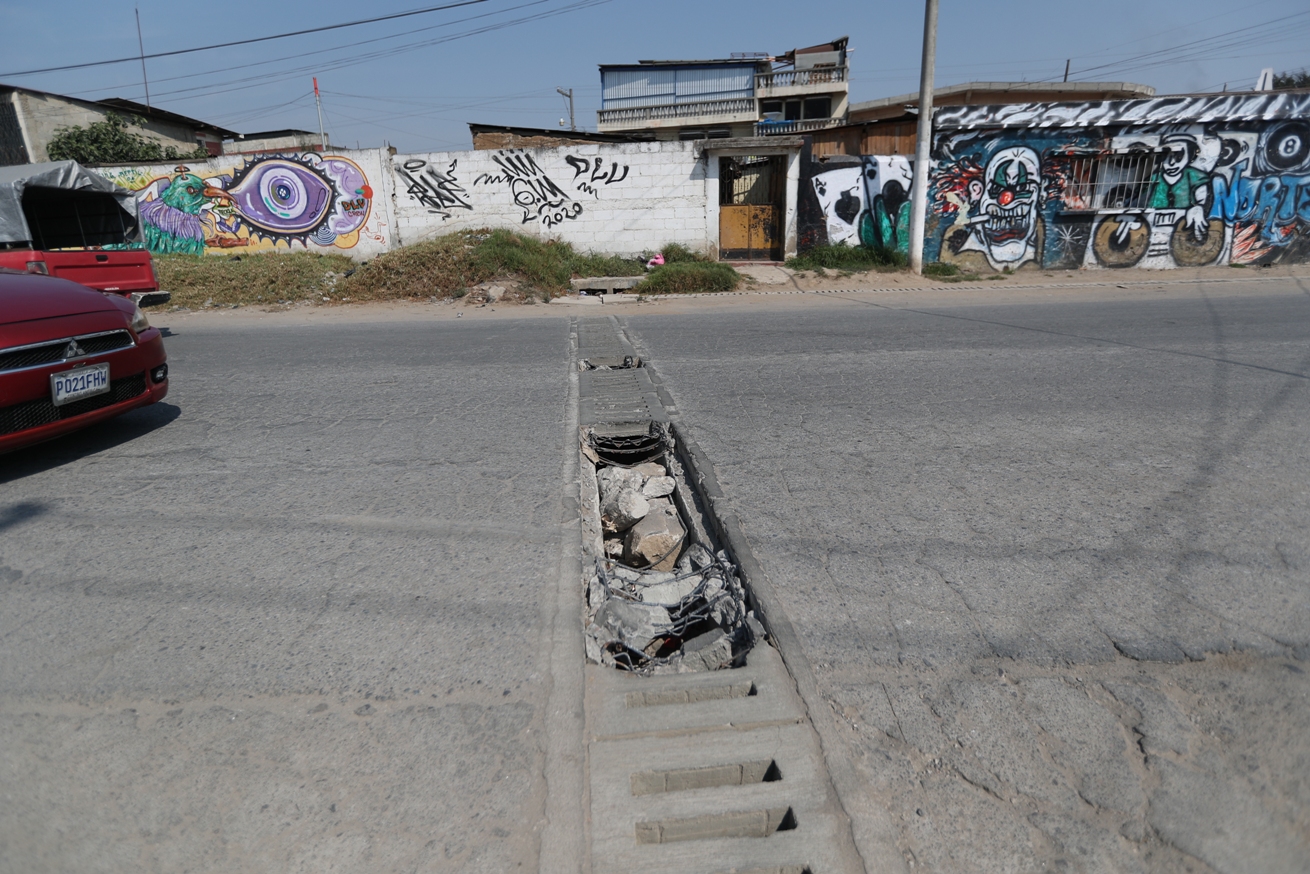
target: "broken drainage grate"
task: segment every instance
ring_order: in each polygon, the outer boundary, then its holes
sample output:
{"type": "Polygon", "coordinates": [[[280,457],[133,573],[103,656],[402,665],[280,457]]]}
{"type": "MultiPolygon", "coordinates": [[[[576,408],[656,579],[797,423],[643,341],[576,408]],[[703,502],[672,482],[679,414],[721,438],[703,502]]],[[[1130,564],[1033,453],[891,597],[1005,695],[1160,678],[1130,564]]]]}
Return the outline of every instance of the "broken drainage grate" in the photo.
{"type": "Polygon", "coordinates": [[[621,370],[638,368],[642,367],[641,359],[632,355],[626,355],[621,358],[613,357],[600,357],[584,358],[579,360],[579,370],[583,371],[602,370],[621,370]]]}
{"type": "Polygon", "coordinates": [[[764,630],[748,606],[746,590],[728,553],[716,543],[678,455],[673,430],[665,423],[648,422],[629,425],[584,426],[580,431],[583,458],[584,566],[587,572],[586,650],[591,661],[641,673],[685,673],[738,666],[764,630]]]}

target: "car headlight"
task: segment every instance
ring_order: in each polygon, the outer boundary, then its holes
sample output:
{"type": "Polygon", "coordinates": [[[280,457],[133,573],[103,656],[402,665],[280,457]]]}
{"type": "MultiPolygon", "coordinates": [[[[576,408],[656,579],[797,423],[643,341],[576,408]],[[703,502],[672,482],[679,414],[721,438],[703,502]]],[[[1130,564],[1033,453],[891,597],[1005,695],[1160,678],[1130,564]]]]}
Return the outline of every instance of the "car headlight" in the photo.
{"type": "Polygon", "coordinates": [[[135,306],[130,327],[134,333],[139,335],[150,327],[147,317],[140,307],[135,306]]]}

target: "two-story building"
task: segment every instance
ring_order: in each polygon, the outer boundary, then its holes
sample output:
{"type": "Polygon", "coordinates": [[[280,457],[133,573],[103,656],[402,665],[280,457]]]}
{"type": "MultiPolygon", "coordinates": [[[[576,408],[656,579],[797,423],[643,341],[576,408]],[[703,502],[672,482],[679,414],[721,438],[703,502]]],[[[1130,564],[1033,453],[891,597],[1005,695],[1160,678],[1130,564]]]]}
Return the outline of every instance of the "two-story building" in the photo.
{"type": "Polygon", "coordinates": [[[601,133],[645,132],[661,140],[686,140],[736,138],[778,134],[795,134],[843,124],[848,110],[847,36],[825,44],[794,49],[783,55],[739,54],[726,59],[678,61],[644,60],[635,64],[600,65],[603,95],[597,122],[601,133]]]}

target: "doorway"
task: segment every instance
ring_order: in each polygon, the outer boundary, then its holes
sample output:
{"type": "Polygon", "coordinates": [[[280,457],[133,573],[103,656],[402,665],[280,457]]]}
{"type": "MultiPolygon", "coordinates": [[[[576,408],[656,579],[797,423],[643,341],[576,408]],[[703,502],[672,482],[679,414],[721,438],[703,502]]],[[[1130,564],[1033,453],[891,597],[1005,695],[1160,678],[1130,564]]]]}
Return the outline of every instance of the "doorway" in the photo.
{"type": "Polygon", "coordinates": [[[719,157],[719,243],[721,260],[782,260],[784,235],[782,226],[786,207],[787,155],[719,157]]]}

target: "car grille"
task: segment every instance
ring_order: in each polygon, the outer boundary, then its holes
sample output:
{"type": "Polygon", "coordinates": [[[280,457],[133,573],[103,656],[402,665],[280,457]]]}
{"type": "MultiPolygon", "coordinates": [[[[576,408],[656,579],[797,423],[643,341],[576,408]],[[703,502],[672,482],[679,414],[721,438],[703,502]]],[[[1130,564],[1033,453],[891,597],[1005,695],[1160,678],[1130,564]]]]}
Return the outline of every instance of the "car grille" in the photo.
{"type": "Polygon", "coordinates": [[[0,350],[0,372],[8,371],[60,362],[64,360],[64,351],[71,340],[75,340],[88,356],[133,346],[132,336],[125,329],[102,334],[66,338],[41,344],[13,350],[0,350]]]}
{"type": "Polygon", "coordinates": [[[145,375],[143,373],[111,381],[109,392],[69,403],[61,406],[55,406],[49,398],[21,403],[0,409],[0,435],[13,433],[73,417],[107,407],[139,396],[146,391],[145,375]]]}

